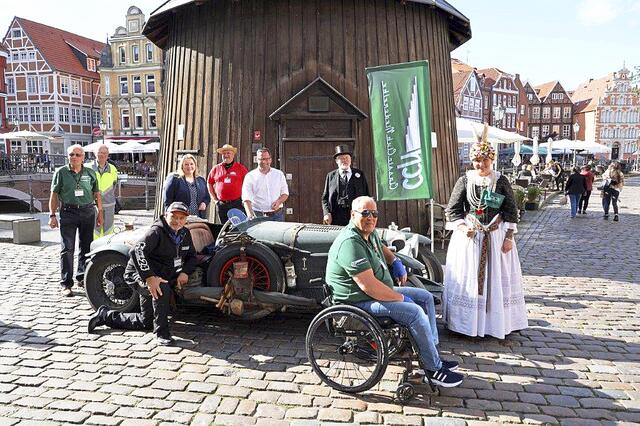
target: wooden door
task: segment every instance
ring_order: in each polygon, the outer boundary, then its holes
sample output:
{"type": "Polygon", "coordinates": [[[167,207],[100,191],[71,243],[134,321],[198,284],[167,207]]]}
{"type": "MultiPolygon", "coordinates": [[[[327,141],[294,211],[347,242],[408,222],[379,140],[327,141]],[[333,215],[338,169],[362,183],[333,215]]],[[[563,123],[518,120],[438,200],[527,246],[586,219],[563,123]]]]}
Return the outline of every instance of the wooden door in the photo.
{"type": "Polygon", "coordinates": [[[345,144],[345,142],[322,141],[305,142],[288,141],[284,142],[284,164],[283,171],[287,177],[289,189],[289,197],[286,203],[286,222],[321,223],[323,217],[321,199],[327,173],[337,167],[333,158],[336,145],[345,144]]]}

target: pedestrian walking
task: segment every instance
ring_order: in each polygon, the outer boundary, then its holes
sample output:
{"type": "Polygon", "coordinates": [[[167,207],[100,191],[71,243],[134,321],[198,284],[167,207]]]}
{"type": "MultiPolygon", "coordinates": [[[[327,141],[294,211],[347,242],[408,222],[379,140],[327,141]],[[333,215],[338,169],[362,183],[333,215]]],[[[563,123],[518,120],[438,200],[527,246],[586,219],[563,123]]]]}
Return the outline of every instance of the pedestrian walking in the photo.
{"type": "Polygon", "coordinates": [[[618,203],[620,192],[622,191],[624,184],[624,175],[621,170],[621,166],[619,162],[613,161],[603,175],[603,185],[601,193],[604,214],[603,218],[608,220],[610,205],[613,205],[614,216],[613,221],[619,221],[618,203]]]}
{"type": "Polygon", "coordinates": [[[98,182],[98,186],[101,196],[102,204],[103,222],[99,227],[96,223],[94,230],[94,239],[96,239],[113,232],[116,206],[116,189],[118,178],[118,171],[116,167],[109,162],[109,149],[107,145],[103,145],[99,147],[95,160],[85,165],[94,171],[98,182]]]}
{"type": "Polygon", "coordinates": [[[589,163],[581,168],[581,173],[585,178],[586,182],[586,192],[581,196],[578,207],[578,213],[587,214],[587,209],[594,182],[595,176],[591,170],[593,169],[589,163]]]}
{"type": "Polygon", "coordinates": [[[578,210],[578,204],[580,199],[587,190],[586,177],[581,174],[579,168],[573,166],[572,172],[567,181],[564,189],[565,195],[569,197],[570,203],[570,215],[573,219],[576,215],[578,210]]]}
{"type": "Polygon", "coordinates": [[[73,270],[76,239],[76,233],[79,238],[79,249],[78,264],[75,276],[75,280],[83,284],[84,278],[86,256],[90,251],[90,246],[93,239],[93,231],[95,226],[100,227],[103,222],[103,211],[101,197],[95,172],[90,168],[83,166],[85,155],[82,146],[76,144],[69,147],[67,151],[70,163],[55,170],[52,180],[49,207],[50,215],[48,224],[53,229],[59,227],[62,239],[60,256],[61,272],[61,295],[68,297],[74,296],[72,289],[74,282],[73,270]],[[59,222],[55,213],[60,206],[60,219],[59,222]]]}
{"type": "Polygon", "coordinates": [[[197,165],[196,158],[190,154],[186,154],[180,159],[177,171],[169,174],[163,186],[164,203],[165,211],[173,202],[181,202],[188,206],[189,214],[198,216],[202,218],[206,218],[206,210],[211,200],[205,179],[197,174],[197,165]]]}
{"type": "Polygon", "coordinates": [[[165,214],[156,221],[142,239],[137,242],[130,252],[130,257],[124,272],[124,280],[140,298],[140,313],[125,313],[108,309],[106,305],[100,306],[89,319],[88,332],[92,334],[96,327],[104,325],[114,329],[133,330],[153,330],[158,344],[166,346],[174,343],[170,332],[168,318],[171,297],[174,287],[180,287],[187,283],[189,274],[193,272],[196,266],[196,253],[189,230],[185,226],[190,210],[184,203],[175,202],[167,207],[165,214]]]}
{"type": "Polygon", "coordinates": [[[227,214],[230,209],[234,208],[244,210],[242,202],[242,187],[244,179],[248,172],[247,168],[234,160],[238,149],[229,144],[226,144],[216,150],[222,157],[223,161],[212,168],[207,179],[209,193],[213,201],[216,205],[219,219],[221,223],[227,222],[227,214]]]}
{"type": "Polygon", "coordinates": [[[274,221],[284,221],[284,212],[283,203],[287,200],[289,192],[285,176],[283,172],[270,166],[272,161],[271,152],[266,148],[260,148],[256,154],[256,159],[258,163],[258,167],[249,172],[245,177],[242,189],[242,198],[248,218],[261,217],[268,217],[274,221]]]}
{"type": "Polygon", "coordinates": [[[337,225],[344,226],[348,224],[351,216],[351,207],[352,201],[358,197],[370,195],[366,177],[362,171],[352,167],[353,154],[351,148],[347,145],[338,145],[335,149],[334,159],[337,165],[337,169],[331,171],[326,175],[324,189],[322,197],[323,223],[329,225],[337,225]]]}
{"type": "Polygon", "coordinates": [[[518,211],[509,180],[499,172],[491,170],[495,156],[495,151],[486,140],[486,127],[481,142],[472,145],[470,156],[473,168],[459,178],[453,190],[446,211],[448,221],[446,227],[454,230],[448,249],[445,270],[443,300],[443,317],[450,330],[470,336],[481,336],[490,335],[503,340],[512,331],[528,328],[527,315],[523,291],[521,267],[514,236],[517,231],[518,211]]]}

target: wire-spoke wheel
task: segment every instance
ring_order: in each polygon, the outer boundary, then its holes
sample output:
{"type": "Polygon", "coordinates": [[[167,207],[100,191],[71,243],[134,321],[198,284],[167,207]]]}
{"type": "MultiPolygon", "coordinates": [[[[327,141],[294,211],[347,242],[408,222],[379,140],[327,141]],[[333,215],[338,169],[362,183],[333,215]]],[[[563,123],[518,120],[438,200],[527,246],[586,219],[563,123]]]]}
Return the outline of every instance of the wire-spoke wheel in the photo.
{"type": "Polygon", "coordinates": [[[387,345],[383,332],[377,322],[371,316],[361,309],[351,306],[340,306],[328,307],[314,318],[308,329],[306,339],[306,348],[308,358],[314,371],[324,383],[333,388],[342,392],[353,393],[366,391],[377,384],[385,373],[388,362],[387,345]]]}
{"type": "Polygon", "coordinates": [[[396,399],[399,403],[403,404],[407,402],[413,398],[415,394],[415,390],[413,385],[409,383],[401,383],[396,390],[396,399]]]}

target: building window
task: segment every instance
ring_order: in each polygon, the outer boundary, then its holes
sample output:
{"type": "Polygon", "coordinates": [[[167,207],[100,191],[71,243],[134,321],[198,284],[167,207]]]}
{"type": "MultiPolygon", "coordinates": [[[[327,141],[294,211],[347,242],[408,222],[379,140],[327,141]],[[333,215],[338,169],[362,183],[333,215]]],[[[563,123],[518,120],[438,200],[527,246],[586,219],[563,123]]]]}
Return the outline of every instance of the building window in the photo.
{"type": "Polygon", "coordinates": [[[488,100],[488,95],[484,95],[484,107],[487,108],[488,108],[489,105],[488,100]]]}
{"type": "Polygon", "coordinates": [[[545,119],[549,119],[550,117],[551,112],[551,108],[549,107],[543,107],[542,112],[542,118],[545,119]]]}
{"type": "Polygon", "coordinates": [[[27,93],[30,94],[37,94],[37,80],[36,76],[28,76],[27,79],[27,93]]]}
{"type": "Polygon", "coordinates": [[[13,30],[12,31],[12,38],[20,38],[22,37],[22,33],[20,29],[15,29],[13,30]]]}
{"type": "Polygon", "coordinates": [[[135,44],[136,45],[132,45],[132,59],[134,63],[138,63],[140,59],[139,50],[139,45],[135,44]]]}
{"type": "Polygon", "coordinates": [[[570,136],[570,131],[571,125],[564,124],[563,127],[562,134],[563,138],[569,138],[570,136]]]}
{"type": "Polygon", "coordinates": [[[549,125],[543,125],[542,128],[542,135],[543,137],[548,135],[549,133],[549,125]]]}
{"type": "Polygon", "coordinates": [[[124,109],[121,113],[122,128],[125,129],[131,128],[130,127],[130,120],[129,111],[128,109],[124,109]]]}
{"type": "Polygon", "coordinates": [[[49,93],[49,78],[46,76],[39,76],[40,93],[49,93]]]}
{"type": "Polygon", "coordinates": [[[520,105],[520,114],[521,116],[525,115],[525,105],[520,105]]]}
{"type": "Polygon", "coordinates": [[[20,60],[23,61],[27,61],[28,57],[27,52],[25,51],[21,52],[20,53],[20,60]]]}
{"type": "Polygon", "coordinates": [[[561,108],[559,107],[553,107],[553,118],[555,119],[559,119],[560,117],[561,112],[561,108]]]}
{"type": "Polygon", "coordinates": [[[126,62],[126,50],[124,46],[120,46],[119,49],[119,60],[120,64],[125,64],[126,62]]]}
{"type": "Polygon", "coordinates": [[[43,122],[54,122],[55,120],[54,107],[52,106],[43,106],[42,109],[42,118],[43,122]]]}
{"type": "Polygon", "coordinates": [[[100,110],[97,110],[93,111],[93,120],[92,124],[94,125],[98,125],[100,123],[101,119],[101,114],[100,110]]]}
{"type": "Polygon", "coordinates": [[[96,62],[95,60],[91,58],[87,58],[87,70],[90,71],[95,72],[96,70],[96,62]]]}
{"type": "Polygon", "coordinates": [[[464,96],[463,99],[463,105],[462,109],[465,111],[468,111],[469,109],[469,98],[468,96],[464,96]]]}
{"type": "Polygon", "coordinates": [[[552,128],[552,132],[556,134],[557,135],[561,134],[560,133],[560,125],[553,125],[552,128]]]}
{"type": "Polygon", "coordinates": [[[570,118],[571,116],[571,107],[563,107],[563,118],[566,119],[570,118]]]}
{"type": "Polygon", "coordinates": [[[529,93],[528,95],[527,93],[527,97],[529,101],[532,101],[533,99],[533,94],[529,93]]]}
{"type": "Polygon", "coordinates": [[[61,78],[61,88],[60,93],[63,94],[68,95],[69,93],[69,82],[68,78],[61,78]]]}
{"type": "Polygon", "coordinates": [[[475,106],[474,111],[476,112],[480,112],[480,99],[477,99],[476,97],[475,102],[475,106]]]}
{"type": "Polygon", "coordinates": [[[105,96],[110,96],[110,81],[109,77],[104,77],[104,90],[105,96]]]}
{"type": "Polygon", "coordinates": [[[91,123],[91,115],[90,111],[86,109],[82,109],[82,124],[86,125],[90,125],[91,123]]]}
{"type": "Polygon", "coordinates": [[[126,76],[121,76],[120,79],[120,94],[123,95],[128,95],[128,80],[126,76]]]}
{"type": "Polygon", "coordinates": [[[14,52],[13,54],[12,52],[12,62],[18,62],[19,60],[19,54],[18,52],[14,52]]]}
{"type": "Polygon", "coordinates": [[[130,21],[129,22],[129,32],[137,32],[139,28],[138,21],[139,20],[132,20],[130,21]]]}
{"type": "Polygon", "coordinates": [[[80,94],[80,83],[78,80],[72,79],[71,80],[71,94],[74,96],[79,96],[80,94]]]}
{"type": "Polygon", "coordinates": [[[28,52],[28,59],[31,61],[35,61],[36,59],[36,55],[35,51],[32,51],[28,52]]]}
{"type": "Polygon", "coordinates": [[[15,82],[14,78],[10,77],[7,77],[6,79],[7,93],[13,95],[15,94],[15,82]]]}
{"type": "Polygon", "coordinates": [[[106,112],[107,124],[106,122],[107,128],[107,129],[111,130],[112,128],[112,114],[111,109],[107,109],[106,112]]]}
{"type": "Polygon", "coordinates": [[[153,60],[153,46],[151,43],[147,43],[145,47],[146,53],[146,61],[148,62],[152,62],[153,60]]]}
{"type": "Polygon", "coordinates": [[[532,117],[534,119],[539,119],[540,117],[540,107],[536,106],[531,109],[532,117]]]}
{"type": "Polygon", "coordinates": [[[148,127],[151,128],[155,128],[157,127],[156,118],[156,109],[154,108],[149,108],[148,111],[148,127]]]}
{"type": "Polygon", "coordinates": [[[71,122],[75,124],[80,124],[81,122],[80,110],[77,108],[71,108],[71,122]]]}
{"type": "Polygon", "coordinates": [[[68,123],[69,121],[69,108],[67,107],[61,107],[60,110],[60,121],[63,122],[68,123]]]}
{"type": "Polygon", "coordinates": [[[539,127],[536,126],[531,128],[531,138],[539,137],[539,127]]]}
{"type": "Polygon", "coordinates": [[[146,90],[148,94],[155,93],[155,75],[146,75],[146,90]]]}
{"type": "Polygon", "coordinates": [[[39,106],[33,106],[31,107],[30,108],[30,114],[31,122],[41,122],[41,110],[39,106]]]}
{"type": "Polygon", "coordinates": [[[143,124],[143,115],[141,111],[140,110],[136,110],[135,113],[135,128],[141,129],[144,127],[143,124]]]}
{"type": "Polygon", "coordinates": [[[133,93],[136,94],[140,94],[142,93],[141,84],[141,76],[134,76],[132,77],[133,85],[133,93]]]}

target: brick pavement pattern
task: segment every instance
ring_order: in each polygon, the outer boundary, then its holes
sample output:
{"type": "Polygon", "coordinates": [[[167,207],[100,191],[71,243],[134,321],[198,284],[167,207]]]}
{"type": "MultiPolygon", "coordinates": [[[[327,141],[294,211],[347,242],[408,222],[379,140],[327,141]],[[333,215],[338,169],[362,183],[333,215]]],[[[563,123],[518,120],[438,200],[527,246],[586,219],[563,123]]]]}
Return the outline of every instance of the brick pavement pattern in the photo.
{"type": "Polygon", "coordinates": [[[603,221],[597,193],[592,198],[590,214],[571,220],[567,207],[554,204],[537,213],[528,212],[518,237],[526,288],[530,328],[502,340],[458,337],[442,330],[441,349],[446,358],[459,360],[466,379],[462,386],[431,395],[423,388],[417,398],[403,407],[390,399],[400,367],[391,366],[378,388],[358,396],[340,394],[321,384],[308,365],[304,349],[304,335],[311,315],[276,314],[255,324],[237,322],[205,309],[183,308],[173,320],[173,331],[179,339],[178,347],[157,347],[149,334],[104,330],[92,336],[86,333],[87,316],[92,312],[81,291],[72,299],[58,296],[58,245],[20,246],[0,242],[0,426],[20,423],[124,425],[183,424],[232,424],[307,425],[341,423],[417,425],[464,425],[510,423],[586,425],[640,423],[640,272],[638,249],[640,222],[640,178],[631,178],[622,194],[621,222],[603,221]]]}

